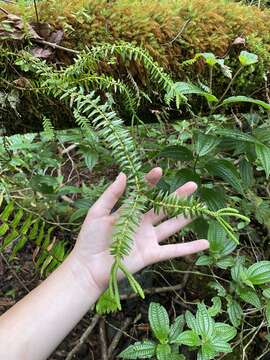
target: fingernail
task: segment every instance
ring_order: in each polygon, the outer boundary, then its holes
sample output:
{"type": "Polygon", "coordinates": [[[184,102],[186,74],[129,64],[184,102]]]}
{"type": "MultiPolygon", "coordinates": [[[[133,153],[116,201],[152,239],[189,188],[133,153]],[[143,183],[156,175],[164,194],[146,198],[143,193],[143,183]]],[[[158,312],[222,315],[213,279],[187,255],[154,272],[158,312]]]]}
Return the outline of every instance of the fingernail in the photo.
{"type": "Polygon", "coordinates": [[[120,172],[116,178],[116,180],[117,180],[123,176],[125,174],[122,172],[120,172]]]}

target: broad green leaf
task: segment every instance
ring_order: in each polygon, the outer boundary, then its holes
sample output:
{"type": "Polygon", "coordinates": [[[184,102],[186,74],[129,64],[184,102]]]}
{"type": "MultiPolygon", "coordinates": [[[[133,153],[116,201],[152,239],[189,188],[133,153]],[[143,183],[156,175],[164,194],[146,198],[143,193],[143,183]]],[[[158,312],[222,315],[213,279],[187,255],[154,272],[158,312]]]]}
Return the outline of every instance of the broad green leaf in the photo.
{"type": "Polygon", "coordinates": [[[208,284],[211,288],[216,290],[218,294],[218,296],[223,297],[227,296],[226,295],[226,291],[225,289],[219,282],[215,281],[216,282],[211,282],[208,284]]]}
{"type": "Polygon", "coordinates": [[[198,335],[192,330],[188,330],[181,333],[174,342],[180,345],[181,344],[192,347],[195,346],[200,346],[201,342],[201,341],[198,335]]]}
{"type": "Polygon", "coordinates": [[[208,341],[203,344],[200,351],[201,353],[201,358],[202,360],[206,360],[213,359],[215,356],[217,352],[213,344],[209,339],[208,341]]]}
{"type": "Polygon", "coordinates": [[[227,256],[224,258],[220,259],[216,262],[216,266],[217,266],[222,269],[226,269],[225,270],[230,267],[232,267],[235,263],[235,258],[231,256],[227,256]]]}
{"type": "Polygon", "coordinates": [[[184,95],[190,95],[194,94],[205,97],[209,102],[217,102],[218,100],[214,95],[208,92],[203,91],[201,88],[193,84],[185,82],[176,82],[175,85],[175,91],[179,92],[184,95]]]}
{"type": "Polygon", "coordinates": [[[221,136],[236,140],[236,141],[240,141],[254,143],[260,143],[256,138],[249,134],[245,133],[242,131],[234,129],[218,129],[214,132],[221,136]]]}
{"type": "Polygon", "coordinates": [[[248,189],[254,185],[254,179],[253,168],[251,164],[246,159],[242,159],[239,164],[239,168],[240,174],[242,181],[243,185],[248,189]]]}
{"type": "Polygon", "coordinates": [[[170,327],[169,336],[169,341],[172,342],[180,335],[183,330],[185,324],[185,320],[184,315],[181,315],[177,317],[174,322],[170,327]]]}
{"type": "Polygon", "coordinates": [[[205,166],[209,173],[214,176],[221,178],[226,182],[229,184],[240,193],[243,193],[243,191],[240,180],[240,177],[233,163],[227,160],[220,160],[216,159],[214,160],[210,160],[205,166]]]}
{"type": "Polygon", "coordinates": [[[270,299],[270,288],[266,288],[268,289],[264,289],[262,293],[265,298],[270,299]]]}
{"type": "Polygon", "coordinates": [[[270,261],[260,261],[248,267],[246,274],[248,280],[254,285],[261,285],[270,282],[270,261]]]}
{"type": "Polygon", "coordinates": [[[200,54],[204,59],[207,64],[211,66],[213,66],[217,63],[217,59],[215,55],[212,53],[200,53],[200,54]]]}
{"type": "Polygon", "coordinates": [[[246,269],[241,262],[237,261],[233,267],[231,269],[231,275],[232,279],[236,282],[242,282],[243,280],[243,273],[246,273],[246,269]]]}
{"type": "Polygon", "coordinates": [[[218,337],[215,337],[211,339],[211,342],[214,348],[217,353],[228,353],[232,352],[232,348],[231,347],[227,342],[223,340],[218,337]]]}
{"type": "Polygon", "coordinates": [[[174,146],[169,146],[163,149],[158,155],[159,157],[163,157],[176,160],[179,161],[189,161],[193,159],[193,155],[191,151],[187,148],[183,146],[179,145],[172,145],[174,146]]]}
{"type": "Polygon", "coordinates": [[[195,265],[200,266],[205,266],[213,264],[213,259],[209,256],[205,255],[201,255],[197,260],[195,264],[195,265]]]}
{"type": "Polygon", "coordinates": [[[171,348],[169,344],[158,344],[156,348],[156,352],[157,360],[171,360],[171,348]]]}
{"type": "Polygon", "coordinates": [[[220,297],[216,297],[212,298],[212,302],[213,304],[209,309],[208,307],[208,312],[211,317],[214,317],[221,312],[222,305],[220,297]]]}
{"type": "Polygon", "coordinates": [[[236,336],[237,332],[237,330],[233,327],[227,324],[218,322],[216,323],[215,324],[215,332],[216,336],[217,336],[224,341],[227,342],[231,340],[236,336]]]}
{"type": "Polygon", "coordinates": [[[170,329],[169,318],[168,314],[165,308],[161,305],[157,303],[152,303],[150,304],[148,316],[151,328],[155,336],[161,343],[165,342],[168,338],[169,333],[170,329]]]}
{"type": "Polygon", "coordinates": [[[220,140],[218,138],[211,135],[200,133],[199,132],[195,138],[195,151],[199,157],[205,156],[206,155],[217,147],[218,144],[219,146],[220,140]]]}
{"type": "Polygon", "coordinates": [[[177,171],[173,171],[171,176],[165,180],[170,184],[170,192],[173,192],[178,188],[187,182],[192,181],[194,181],[199,187],[201,182],[200,177],[196,172],[189,168],[184,168],[182,169],[177,171]]]}
{"type": "Polygon", "coordinates": [[[267,322],[268,322],[268,326],[270,326],[270,301],[268,300],[266,304],[265,310],[265,314],[267,322]]]}
{"type": "Polygon", "coordinates": [[[238,327],[241,323],[241,322],[243,315],[243,311],[240,305],[237,301],[233,300],[231,300],[227,305],[227,311],[231,322],[234,327],[238,327]]]}
{"type": "Polygon", "coordinates": [[[270,110],[270,104],[267,103],[263,101],[254,99],[249,97],[243,96],[231,96],[233,97],[229,97],[224,100],[221,105],[229,105],[231,104],[245,102],[249,103],[253,103],[266,109],[266,110],[270,110]]]}
{"type": "Polygon", "coordinates": [[[263,167],[265,171],[267,179],[268,177],[269,179],[270,169],[270,148],[267,146],[263,144],[256,144],[256,146],[255,147],[257,156],[263,167]]]}
{"type": "Polygon", "coordinates": [[[208,233],[207,239],[208,239],[210,245],[209,247],[210,253],[214,254],[218,254],[223,250],[226,237],[226,233],[225,231],[217,221],[213,220],[211,220],[209,224],[208,233]]]}
{"type": "Polygon", "coordinates": [[[206,203],[209,209],[213,211],[216,211],[226,206],[225,195],[223,190],[219,188],[210,189],[205,187],[201,187],[200,191],[200,195],[201,199],[202,200],[206,203]]]}
{"type": "Polygon", "coordinates": [[[170,360],[186,360],[186,357],[184,355],[175,353],[173,353],[169,356],[171,356],[170,360]]]}
{"type": "Polygon", "coordinates": [[[156,345],[154,342],[150,341],[146,341],[142,342],[137,342],[134,344],[130,346],[118,355],[118,357],[125,359],[146,359],[153,358],[155,354],[156,350],[156,345]]]}
{"type": "Polygon", "coordinates": [[[248,52],[244,50],[242,50],[239,56],[239,60],[242,66],[248,66],[254,64],[258,62],[258,56],[256,54],[248,52]]]}
{"type": "Polygon", "coordinates": [[[260,307],[261,309],[261,303],[259,298],[257,294],[253,289],[247,288],[239,288],[237,292],[240,298],[247,303],[248,303],[254,306],[259,309],[260,307]]]}
{"type": "Polygon", "coordinates": [[[188,327],[196,333],[199,333],[200,329],[197,323],[195,316],[188,310],[187,310],[185,314],[185,319],[188,327]]]}
{"type": "Polygon", "coordinates": [[[210,338],[212,336],[214,328],[214,321],[209,314],[205,304],[198,304],[198,309],[196,315],[196,322],[198,326],[199,330],[199,334],[203,336],[204,337],[210,338]]]}

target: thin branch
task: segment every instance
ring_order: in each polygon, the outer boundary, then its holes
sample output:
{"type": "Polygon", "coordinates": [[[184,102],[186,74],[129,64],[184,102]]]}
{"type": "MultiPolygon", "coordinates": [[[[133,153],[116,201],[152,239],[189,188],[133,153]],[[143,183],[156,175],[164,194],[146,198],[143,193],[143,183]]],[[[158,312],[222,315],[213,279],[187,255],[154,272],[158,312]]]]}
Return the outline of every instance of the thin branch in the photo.
{"type": "Polygon", "coordinates": [[[187,19],[176,36],[170,41],[169,42],[164,44],[165,45],[172,45],[173,43],[174,42],[181,36],[189,24],[191,22],[192,18],[188,18],[190,19],[187,19]]]}
{"type": "Polygon", "coordinates": [[[66,360],[70,360],[74,358],[72,357],[77,354],[81,348],[82,346],[87,340],[90,334],[97,324],[101,317],[100,315],[95,315],[92,320],[90,324],[86,330],[84,332],[80,338],[78,343],[77,344],[68,354],[66,358],[66,360]]]}
{"type": "Polygon", "coordinates": [[[104,318],[101,317],[100,319],[99,326],[99,331],[101,346],[101,360],[108,360],[108,350],[107,345],[106,334],[105,323],[104,318]]]}
{"type": "Polygon", "coordinates": [[[123,334],[127,329],[132,322],[132,318],[126,318],[126,320],[124,322],[122,328],[118,330],[111,343],[108,349],[108,355],[109,359],[113,359],[112,355],[118,345],[119,342],[123,334]]]}
{"type": "Polygon", "coordinates": [[[75,54],[80,54],[80,51],[75,50],[71,49],[58,45],[54,43],[49,42],[41,39],[34,39],[32,40],[38,43],[52,47],[52,48],[61,50],[75,54]]]}

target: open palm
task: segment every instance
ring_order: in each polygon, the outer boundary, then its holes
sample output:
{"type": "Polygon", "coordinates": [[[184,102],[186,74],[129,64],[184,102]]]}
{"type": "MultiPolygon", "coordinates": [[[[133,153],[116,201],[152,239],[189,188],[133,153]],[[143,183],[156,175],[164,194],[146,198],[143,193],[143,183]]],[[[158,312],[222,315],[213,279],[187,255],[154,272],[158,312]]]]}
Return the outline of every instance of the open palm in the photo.
{"type": "MultiPolygon", "coordinates": [[[[81,262],[87,269],[89,275],[98,287],[103,290],[107,287],[111,267],[113,263],[113,258],[110,252],[110,247],[114,223],[121,212],[121,208],[116,212],[112,213],[113,208],[125,190],[126,184],[126,177],[122,172],[90,209],[83,224],[75,246],[74,251],[81,262]]],[[[161,213],[157,215],[152,209],[144,214],[136,233],[134,235],[134,246],[129,256],[124,259],[124,263],[131,273],[133,273],[153,263],[198,252],[208,248],[208,241],[204,240],[199,240],[186,243],[170,245],[160,245],[160,243],[183,228],[191,220],[181,216],[169,219],[165,219],[165,215],[161,213]]],[[[190,196],[197,188],[196,183],[189,182],[176,190],[176,194],[182,197],[190,196]]],[[[159,168],[153,168],[146,176],[146,180],[150,186],[154,186],[160,179],[163,171],[159,168]]]]}

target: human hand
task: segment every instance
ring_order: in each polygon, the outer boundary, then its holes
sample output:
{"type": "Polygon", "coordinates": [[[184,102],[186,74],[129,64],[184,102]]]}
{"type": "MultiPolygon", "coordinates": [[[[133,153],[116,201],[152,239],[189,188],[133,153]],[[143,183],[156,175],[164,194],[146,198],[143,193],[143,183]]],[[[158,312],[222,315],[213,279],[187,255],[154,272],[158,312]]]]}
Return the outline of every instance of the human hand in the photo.
{"type": "MultiPolygon", "coordinates": [[[[126,176],[122,172],[90,209],[83,224],[72,254],[76,259],[82,268],[88,275],[90,280],[97,286],[99,290],[103,291],[107,288],[111,267],[114,260],[110,252],[110,247],[114,225],[121,210],[114,213],[110,213],[124,191],[126,186],[126,176]]],[[[137,230],[134,236],[134,242],[132,252],[122,261],[130,272],[134,273],[147,266],[154,263],[198,252],[207,249],[209,245],[207,240],[199,240],[185,243],[170,245],[160,245],[161,242],[179,231],[191,221],[183,216],[167,219],[164,214],[156,214],[152,209],[144,214],[137,230]]],[[[194,182],[188,182],[176,190],[176,194],[182,197],[186,197],[192,194],[198,188],[194,182]]],[[[153,168],[146,176],[146,180],[150,186],[155,186],[162,176],[162,170],[159,168],[153,168]]]]}

